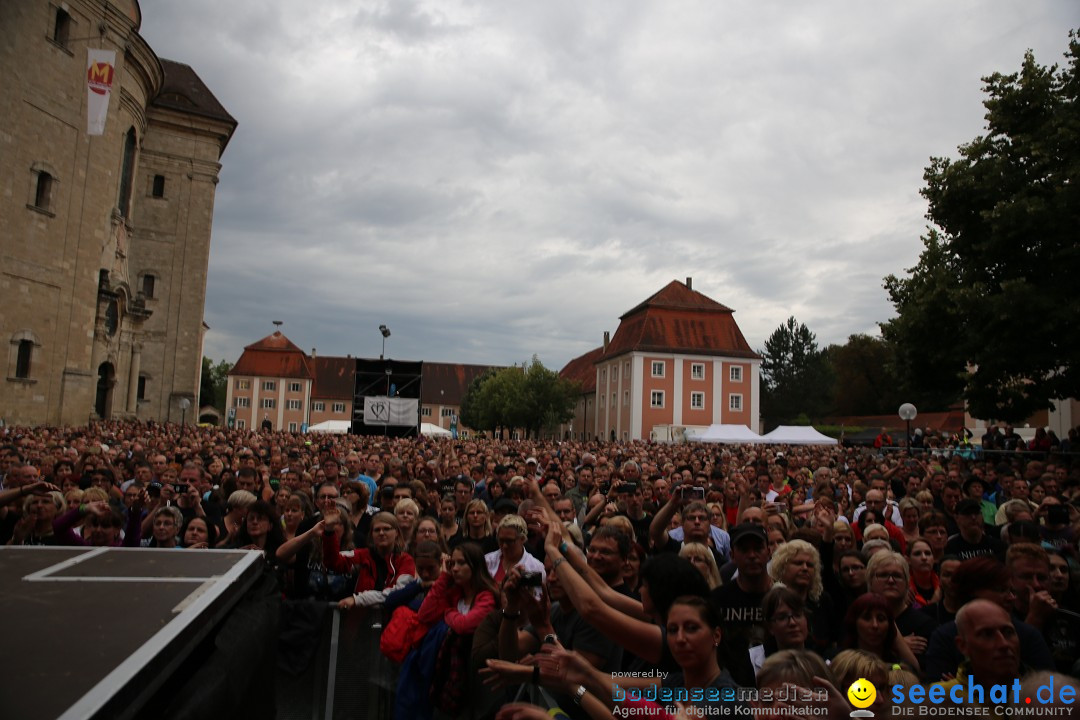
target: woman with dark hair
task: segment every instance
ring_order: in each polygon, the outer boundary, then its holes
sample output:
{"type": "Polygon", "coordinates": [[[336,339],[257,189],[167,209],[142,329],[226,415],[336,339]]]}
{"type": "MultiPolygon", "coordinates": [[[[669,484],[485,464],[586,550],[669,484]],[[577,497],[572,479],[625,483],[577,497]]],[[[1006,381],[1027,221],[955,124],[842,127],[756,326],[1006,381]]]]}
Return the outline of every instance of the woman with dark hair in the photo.
{"type": "Polygon", "coordinates": [[[761,666],[765,658],[780,650],[804,650],[809,636],[809,627],[804,599],[802,595],[783,585],[777,583],[765,595],[762,601],[763,614],[766,637],[763,645],[750,648],[751,662],[756,672],[761,666]]]}
{"type": "Polygon", "coordinates": [[[845,616],[843,626],[844,633],[842,645],[843,649],[859,649],[873,654],[888,663],[905,662],[917,672],[919,667],[916,659],[897,629],[891,603],[886,597],[875,593],[865,593],[853,602],[845,616]]]}
{"type": "Polygon", "coordinates": [[[284,541],[283,532],[277,517],[269,503],[262,500],[257,500],[248,507],[244,523],[231,546],[237,548],[262,550],[268,563],[276,564],[276,552],[284,541]]]}
{"type": "Polygon", "coordinates": [[[215,546],[217,538],[217,526],[198,516],[192,516],[185,525],[181,535],[181,547],[188,549],[207,549],[215,546]]]}
{"type": "Polygon", "coordinates": [[[911,607],[917,610],[932,604],[940,600],[942,593],[939,577],[934,570],[934,553],[928,540],[921,538],[916,538],[908,543],[908,560],[910,572],[909,590],[912,595],[913,601],[911,607]]]}
{"type": "Polygon", "coordinates": [[[431,700],[433,705],[444,713],[459,716],[467,709],[470,693],[468,671],[474,635],[486,617],[495,609],[499,592],[488,570],[482,548],[475,543],[465,542],[454,548],[450,557],[445,560],[442,572],[424,599],[417,616],[420,622],[430,625],[443,621],[449,629],[441,646],[431,682],[431,700]]]}

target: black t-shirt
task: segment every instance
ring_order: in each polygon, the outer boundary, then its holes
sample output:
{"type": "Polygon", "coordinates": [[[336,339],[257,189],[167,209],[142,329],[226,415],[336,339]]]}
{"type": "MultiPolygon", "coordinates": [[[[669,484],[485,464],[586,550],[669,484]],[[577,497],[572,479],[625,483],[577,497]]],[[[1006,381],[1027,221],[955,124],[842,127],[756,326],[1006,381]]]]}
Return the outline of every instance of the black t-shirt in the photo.
{"type": "Polygon", "coordinates": [[[961,561],[985,555],[992,556],[1004,556],[1005,548],[1001,541],[988,534],[984,533],[979,543],[971,543],[964,539],[961,535],[957,534],[949,538],[945,547],[944,554],[957,556],[961,561]]]}
{"type": "Polygon", "coordinates": [[[762,600],[765,593],[747,592],[741,589],[739,583],[735,581],[711,591],[710,603],[721,619],[722,633],[719,656],[721,666],[727,668],[736,682],[745,687],[755,687],[755,674],[749,655],[749,647],[763,644],[765,636],[762,600]]]}
{"type": "Polygon", "coordinates": [[[649,529],[654,516],[646,512],[641,519],[635,520],[625,513],[619,513],[619,515],[626,517],[630,522],[634,530],[637,542],[647,549],[649,548],[649,529]]]}

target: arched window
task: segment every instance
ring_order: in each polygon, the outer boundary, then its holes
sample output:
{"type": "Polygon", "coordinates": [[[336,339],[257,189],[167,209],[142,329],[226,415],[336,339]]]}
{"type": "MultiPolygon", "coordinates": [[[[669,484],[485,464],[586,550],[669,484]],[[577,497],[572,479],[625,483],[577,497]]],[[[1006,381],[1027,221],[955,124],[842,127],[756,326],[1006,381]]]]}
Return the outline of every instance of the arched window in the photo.
{"type": "Polygon", "coordinates": [[[135,130],[132,126],[125,136],[122,169],[119,192],[118,209],[121,216],[125,218],[130,218],[130,209],[132,185],[132,181],[134,170],[137,141],[135,130]]]}

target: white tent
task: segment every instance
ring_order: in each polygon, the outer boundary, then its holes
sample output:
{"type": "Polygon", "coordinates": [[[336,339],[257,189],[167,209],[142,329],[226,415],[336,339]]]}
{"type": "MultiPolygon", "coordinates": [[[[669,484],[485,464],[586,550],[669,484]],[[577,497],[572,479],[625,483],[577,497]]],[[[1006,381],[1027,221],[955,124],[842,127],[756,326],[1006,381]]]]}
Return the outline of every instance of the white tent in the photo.
{"type": "Polygon", "coordinates": [[[420,431],[422,435],[429,437],[451,437],[452,433],[450,431],[432,423],[423,422],[421,425],[420,431]]]}
{"type": "Polygon", "coordinates": [[[351,427],[351,422],[344,420],[328,420],[309,427],[307,432],[318,432],[334,434],[347,434],[351,427]]]}
{"type": "Polygon", "coordinates": [[[724,424],[714,424],[688,438],[694,441],[700,442],[734,444],[757,443],[761,441],[761,437],[744,425],[724,424]]]}
{"type": "Polygon", "coordinates": [[[761,442],[771,444],[806,445],[836,445],[838,441],[819,432],[810,426],[786,426],[782,425],[761,437],[761,442]]]}

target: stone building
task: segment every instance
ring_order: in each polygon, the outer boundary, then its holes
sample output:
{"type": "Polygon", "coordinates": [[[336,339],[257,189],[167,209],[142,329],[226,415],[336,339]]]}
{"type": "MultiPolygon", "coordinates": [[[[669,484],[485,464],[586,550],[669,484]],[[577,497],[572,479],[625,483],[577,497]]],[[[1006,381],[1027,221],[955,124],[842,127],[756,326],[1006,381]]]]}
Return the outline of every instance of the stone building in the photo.
{"type": "Polygon", "coordinates": [[[674,441],[683,438],[687,429],[705,428],[712,424],[739,424],[757,432],[760,418],[760,357],[751,349],[734,320],[733,310],[693,289],[691,277],[685,283],[673,281],[622,316],[614,337],[605,332],[603,345],[568,363],[559,374],[582,384],[582,392],[574,419],[563,428],[564,435],[578,439],[674,441]]]}
{"type": "Polygon", "coordinates": [[[214,201],[221,156],[237,124],[189,66],[158,58],[140,35],[141,11],[136,0],[22,0],[0,3],[0,70],[5,98],[0,140],[0,332],[7,348],[5,376],[0,389],[0,418],[10,424],[82,424],[98,416],[180,421],[186,404],[188,419],[196,414],[202,350],[205,289],[214,201]],[[88,135],[88,113],[95,81],[111,80],[105,121],[103,135],[88,135]],[[88,65],[90,50],[115,51],[114,64],[88,65]]]}

